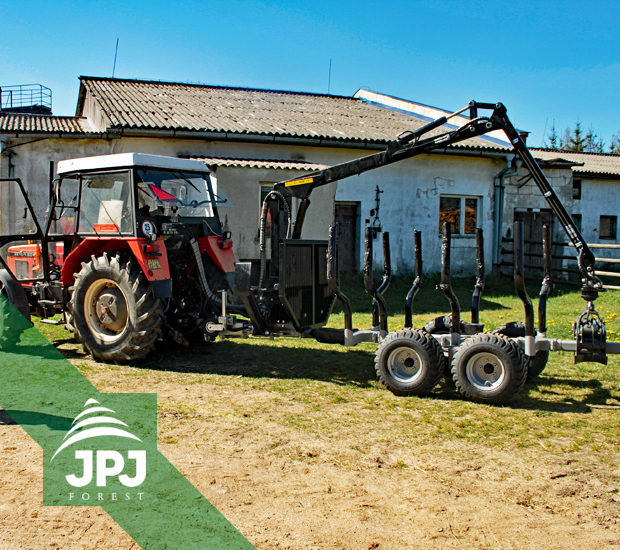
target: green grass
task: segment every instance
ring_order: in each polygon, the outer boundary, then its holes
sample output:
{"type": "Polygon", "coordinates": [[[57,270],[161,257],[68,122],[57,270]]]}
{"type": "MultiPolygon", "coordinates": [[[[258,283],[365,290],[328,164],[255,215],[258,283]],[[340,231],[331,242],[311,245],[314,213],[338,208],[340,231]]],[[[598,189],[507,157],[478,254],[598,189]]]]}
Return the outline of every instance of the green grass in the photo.
{"type": "MultiPolygon", "coordinates": [[[[377,382],[373,367],[375,344],[365,344],[352,348],[295,338],[227,340],[187,350],[164,345],[141,365],[128,367],[89,362],[61,327],[36,324],[88,377],[109,379],[112,374],[120,388],[107,391],[129,391],[143,380],[156,392],[158,383],[199,387],[203,385],[222,387],[231,392],[231,399],[218,404],[201,403],[200,408],[190,410],[188,403],[174,405],[172,413],[178,416],[212,414],[217,404],[217,413],[241,420],[264,415],[267,404],[244,399],[244,392],[254,389],[269,392],[270,419],[292,429],[312,433],[319,437],[337,437],[358,430],[362,440],[370,435],[384,441],[410,441],[432,445],[453,441],[502,448],[533,449],[559,456],[577,453],[596,456],[596,463],[613,463],[620,437],[620,356],[611,356],[608,365],[586,364],[574,365],[572,355],[565,353],[552,353],[548,366],[537,381],[526,386],[509,407],[494,407],[462,401],[450,383],[442,382],[429,397],[396,398],[377,382]]],[[[482,301],[481,320],[487,330],[509,321],[523,319],[523,309],[510,284],[502,279],[490,278],[482,301]]],[[[548,307],[549,337],[571,338],[571,324],[585,305],[577,290],[566,288],[554,289],[548,307]]],[[[433,289],[437,281],[426,280],[414,304],[414,326],[420,327],[433,318],[448,313],[448,303],[442,293],[433,289]]],[[[371,325],[370,300],[361,289],[361,280],[350,278],[342,285],[354,305],[354,327],[367,328],[371,325]]],[[[404,324],[403,301],[411,280],[396,277],[386,295],[390,312],[389,327],[392,331],[404,324]]],[[[620,340],[620,292],[609,292],[600,297],[595,305],[606,319],[610,340],[620,340]]],[[[454,287],[462,305],[463,319],[468,320],[473,279],[455,279],[454,287]]],[[[330,326],[343,327],[343,314],[337,311],[330,319],[330,326]]],[[[529,294],[537,296],[538,289],[533,285],[529,294]]]]}

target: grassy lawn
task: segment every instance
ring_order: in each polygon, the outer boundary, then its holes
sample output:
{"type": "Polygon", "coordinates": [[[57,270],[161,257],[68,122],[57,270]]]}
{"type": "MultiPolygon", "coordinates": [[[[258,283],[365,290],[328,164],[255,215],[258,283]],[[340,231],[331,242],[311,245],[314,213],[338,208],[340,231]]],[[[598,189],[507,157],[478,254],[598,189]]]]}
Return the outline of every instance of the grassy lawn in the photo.
{"type": "MultiPolygon", "coordinates": [[[[620,369],[620,356],[610,356],[608,366],[589,363],[574,365],[571,353],[552,353],[548,366],[537,381],[527,385],[509,407],[494,407],[462,401],[450,383],[442,382],[429,398],[397,398],[382,387],[375,377],[373,365],[375,344],[362,344],[352,349],[297,338],[226,340],[188,350],[165,346],[141,365],[134,367],[106,366],[86,358],[62,328],[39,324],[39,328],[85,371],[105,369],[117,370],[121,377],[160,377],[170,372],[180,384],[208,383],[236,388],[250,387],[263,389],[307,405],[312,414],[297,418],[293,415],[287,421],[304,430],[338,430],[345,420],[331,417],[330,404],[348,403],[356,409],[347,420],[389,413],[391,421],[385,437],[416,437],[425,440],[449,439],[484,440],[489,444],[522,447],[538,446],[553,447],[557,451],[590,449],[605,459],[606,451],[615,450],[620,439],[620,369]]],[[[490,279],[481,302],[481,320],[489,330],[510,320],[523,320],[523,307],[506,280],[490,279]]],[[[548,305],[548,336],[571,339],[571,324],[585,305],[577,290],[569,288],[555,288],[548,305]]],[[[435,287],[436,281],[427,279],[414,304],[414,326],[420,327],[433,318],[449,311],[447,299],[435,287]]],[[[343,286],[354,306],[354,327],[364,329],[371,325],[370,300],[363,292],[361,280],[356,277],[345,280],[343,286]]],[[[620,293],[613,291],[600,296],[596,306],[607,322],[609,340],[620,340],[620,293]]],[[[403,298],[410,284],[408,279],[396,277],[386,295],[390,312],[389,327],[392,331],[404,325],[403,298]]],[[[468,320],[473,279],[455,279],[454,287],[462,306],[464,319],[468,320]]],[[[337,310],[330,319],[330,326],[343,327],[343,314],[337,310]]],[[[531,286],[530,296],[537,297],[538,286],[531,286]]],[[[238,410],[245,408],[244,402],[238,402],[238,410]]]]}

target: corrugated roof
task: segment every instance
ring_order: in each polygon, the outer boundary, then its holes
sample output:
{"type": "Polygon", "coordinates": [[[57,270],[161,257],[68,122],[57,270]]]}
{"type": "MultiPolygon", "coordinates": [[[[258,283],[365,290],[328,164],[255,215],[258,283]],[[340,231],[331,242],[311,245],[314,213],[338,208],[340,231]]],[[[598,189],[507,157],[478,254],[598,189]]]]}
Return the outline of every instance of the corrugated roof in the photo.
{"type": "Polygon", "coordinates": [[[81,134],[94,132],[86,118],[80,117],[55,116],[47,115],[12,114],[0,114],[0,132],[11,133],[76,133],[81,134]]]}
{"type": "MultiPolygon", "coordinates": [[[[308,93],[213,86],[167,82],[81,77],[82,87],[77,113],[81,112],[86,90],[94,97],[110,120],[113,128],[128,129],[178,130],[317,139],[377,143],[389,141],[405,130],[413,130],[422,126],[425,122],[349,97],[308,93]]],[[[503,149],[478,138],[463,141],[464,146],[482,149],[503,149]]],[[[434,133],[442,133],[441,128],[434,133]]]]}
{"type": "Polygon", "coordinates": [[[565,151],[532,148],[532,154],[537,158],[545,160],[553,160],[560,159],[577,164],[572,167],[573,174],[586,175],[607,175],[616,177],[620,175],[620,155],[614,154],[586,153],[577,153],[565,151]]]}
{"type": "Polygon", "coordinates": [[[256,159],[238,158],[218,157],[196,156],[191,155],[184,158],[202,161],[208,166],[243,167],[250,168],[285,169],[292,170],[311,171],[324,169],[329,165],[299,161],[267,159],[256,159]]]}

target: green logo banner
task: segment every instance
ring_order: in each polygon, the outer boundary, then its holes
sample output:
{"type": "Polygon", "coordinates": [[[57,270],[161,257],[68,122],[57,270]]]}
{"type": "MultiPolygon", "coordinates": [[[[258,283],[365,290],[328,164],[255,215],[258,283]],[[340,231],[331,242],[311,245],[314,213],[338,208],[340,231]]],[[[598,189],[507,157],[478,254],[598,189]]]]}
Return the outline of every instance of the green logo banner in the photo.
{"type": "Polygon", "coordinates": [[[44,450],[44,505],[85,506],[101,506],[143,549],[253,549],[252,545],[157,449],[156,395],[152,394],[102,394],[12,306],[4,296],[0,296],[0,405],[44,450]]]}

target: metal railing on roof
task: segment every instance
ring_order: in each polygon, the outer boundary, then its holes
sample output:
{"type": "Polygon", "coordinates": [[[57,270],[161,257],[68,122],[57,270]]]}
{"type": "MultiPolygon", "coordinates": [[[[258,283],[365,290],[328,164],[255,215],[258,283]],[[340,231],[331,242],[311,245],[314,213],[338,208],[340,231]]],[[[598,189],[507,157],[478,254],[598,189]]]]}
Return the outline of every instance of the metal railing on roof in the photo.
{"type": "Polygon", "coordinates": [[[7,112],[14,112],[52,114],[52,90],[49,88],[40,84],[26,84],[24,85],[0,86],[0,111],[7,112]]]}

